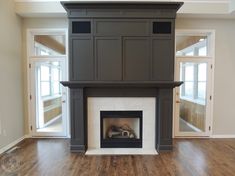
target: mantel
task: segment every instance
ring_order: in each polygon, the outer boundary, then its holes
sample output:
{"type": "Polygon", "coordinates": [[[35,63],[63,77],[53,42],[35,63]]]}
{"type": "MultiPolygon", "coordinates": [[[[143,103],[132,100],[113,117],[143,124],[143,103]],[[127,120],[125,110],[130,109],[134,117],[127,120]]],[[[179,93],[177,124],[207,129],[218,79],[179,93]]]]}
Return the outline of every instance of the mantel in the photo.
{"type": "Polygon", "coordinates": [[[118,88],[126,88],[124,87],[133,88],[174,88],[179,86],[184,82],[172,81],[143,81],[139,82],[129,81],[62,81],[61,84],[67,87],[72,88],[94,88],[101,87],[105,88],[109,87],[118,88]]]}

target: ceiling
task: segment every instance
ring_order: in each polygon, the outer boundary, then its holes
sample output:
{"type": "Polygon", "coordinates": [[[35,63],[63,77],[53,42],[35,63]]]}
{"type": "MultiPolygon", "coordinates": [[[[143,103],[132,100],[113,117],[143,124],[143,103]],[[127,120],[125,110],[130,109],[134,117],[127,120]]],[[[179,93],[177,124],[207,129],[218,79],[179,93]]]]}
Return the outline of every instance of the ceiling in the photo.
{"type": "MultiPolygon", "coordinates": [[[[235,20],[235,0],[183,0],[184,4],[178,12],[178,17],[187,18],[192,18],[196,17],[205,18],[234,18],[235,20]]],[[[58,0],[15,0],[15,10],[17,14],[23,17],[66,17],[66,13],[62,6],[58,0]]],[[[178,1],[176,0],[160,0],[163,1],[178,1]]],[[[143,0],[128,0],[131,1],[145,1],[143,0]]],[[[99,0],[86,0],[89,1],[101,1],[99,0]]],[[[158,0],[150,0],[153,1],[160,1],[158,0]]],[[[121,1],[127,1],[125,0],[118,0],[121,1]]],[[[107,0],[101,0],[104,1],[109,1],[107,0]]],[[[75,0],[71,0],[69,1],[73,1],[75,0]]]]}

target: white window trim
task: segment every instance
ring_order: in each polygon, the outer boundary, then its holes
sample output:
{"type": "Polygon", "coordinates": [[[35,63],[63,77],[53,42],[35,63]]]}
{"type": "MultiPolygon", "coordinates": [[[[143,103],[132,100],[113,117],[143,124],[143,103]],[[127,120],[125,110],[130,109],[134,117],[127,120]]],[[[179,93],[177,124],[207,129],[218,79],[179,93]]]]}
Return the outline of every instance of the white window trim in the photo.
{"type": "MultiPolygon", "coordinates": [[[[212,67],[211,72],[211,83],[208,88],[210,91],[210,96],[212,96],[212,100],[208,103],[210,103],[210,111],[208,112],[209,116],[207,120],[208,120],[208,125],[210,126],[209,137],[212,137],[213,131],[213,116],[214,98],[214,80],[215,60],[215,30],[211,29],[200,30],[184,29],[179,29],[181,30],[176,30],[176,35],[174,36],[186,36],[184,35],[192,36],[203,36],[207,35],[208,37],[208,47],[209,49],[208,56],[204,57],[203,58],[210,61],[212,67]]],[[[173,108],[174,115],[173,116],[173,137],[175,137],[176,136],[175,131],[175,124],[176,114],[176,93],[174,90],[173,105],[174,105],[173,108]]],[[[200,61],[201,56],[178,56],[182,59],[190,58],[191,59],[196,61],[200,61]]],[[[196,134],[192,135],[191,133],[185,133],[184,138],[187,137],[191,138],[194,137],[204,137],[203,135],[199,133],[195,135],[196,134]]],[[[175,68],[175,76],[177,70],[175,68]]],[[[207,103],[209,100],[208,99],[207,97],[207,103]]],[[[176,47],[175,50],[176,52],[176,47]]]]}
{"type": "MultiPolygon", "coordinates": [[[[28,135],[29,137],[33,137],[33,132],[31,129],[32,124],[33,126],[32,116],[34,115],[31,110],[31,72],[30,70],[31,60],[36,58],[37,60],[42,61],[46,59],[49,59],[58,58],[58,60],[65,58],[66,58],[65,65],[68,71],[68,29],[66,28],[29,28],[31,29],[27,29],[27,34],[26,38],[27,42],[27,49],[26,53],[27,59],[26,63],[27,73],[27,97],[28,113],[27,111],[28,117],[28,135]],[[34,44],[33,36],[36,35],[62,35],[62,34],[66,36],[66,55],[50,56],[35,56],[31,53],[34,53],[34,47],[33,42],[34,44]]],[[[69,102],[67,102],[67,110],[66,115],[67,113],[66,133],[66,137],[70,138],[70,133],[69,108],[69,102]]],[[[68,73],[66,76],[66,80],[68,80],[68,73]]],[[[58,137],[54,136],[56,138],[60,138],[62,137],[58,137]]],[[[69,96],[69,94],[66,95],[69,96]]]]}

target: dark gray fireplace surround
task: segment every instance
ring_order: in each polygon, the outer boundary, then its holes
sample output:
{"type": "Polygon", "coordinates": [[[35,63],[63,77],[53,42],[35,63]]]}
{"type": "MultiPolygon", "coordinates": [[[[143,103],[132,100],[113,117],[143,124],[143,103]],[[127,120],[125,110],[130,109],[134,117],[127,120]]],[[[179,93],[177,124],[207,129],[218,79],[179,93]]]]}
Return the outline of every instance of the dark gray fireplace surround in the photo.
{"type": "Polygon", "coordinates": [[[69,20],[69,81],[60,82],[65,86],[70,88],[71,131],[71,151],[76,152],[85,152],[87,149],[87,119],[87,97],[156,97],[156,124],[155,129],[156,143],[155,147],[158,152],[172,149],[172,131],[173,99],[173,88],[183,83],[174,81],[174,61],[175,21],[176,13],[183,3],[179,2],[96,2],[98,1],[90,2],[81,1],[77,2],[62,2],[63,7],[66,9],[69,20]]]}

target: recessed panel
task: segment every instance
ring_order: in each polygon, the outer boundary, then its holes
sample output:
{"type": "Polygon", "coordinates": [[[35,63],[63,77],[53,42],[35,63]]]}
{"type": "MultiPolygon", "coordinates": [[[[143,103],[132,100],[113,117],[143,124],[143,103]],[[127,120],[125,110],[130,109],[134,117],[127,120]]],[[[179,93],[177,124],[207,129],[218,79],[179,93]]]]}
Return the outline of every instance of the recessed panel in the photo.
{"type": "Polygon", "coordinates": [[[166,22],[160,21],[162,22],[153,22],[153,33],[156,34],[171,34],[171,22],[166,22]]]}
{"type": "Polygon", "coordinates": [[[72,24],[72,33],[77,34],[75,33],[80,34],[84,34],[91,33],[91,22],[89,21],[73,21],[72,24]]]}
{"type": "Polygon", "coordinates": [[[124,38],[123,50],[124,54],[124,80],[149,80],[150,70],[150,48],[149,39],[145,37],[127,37],[129,38],[124,38]]]}

